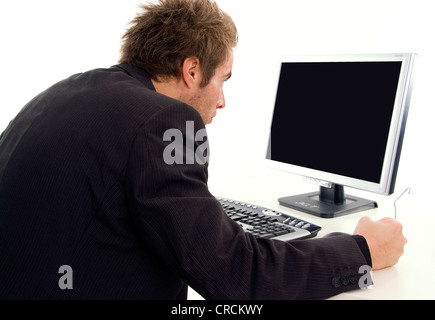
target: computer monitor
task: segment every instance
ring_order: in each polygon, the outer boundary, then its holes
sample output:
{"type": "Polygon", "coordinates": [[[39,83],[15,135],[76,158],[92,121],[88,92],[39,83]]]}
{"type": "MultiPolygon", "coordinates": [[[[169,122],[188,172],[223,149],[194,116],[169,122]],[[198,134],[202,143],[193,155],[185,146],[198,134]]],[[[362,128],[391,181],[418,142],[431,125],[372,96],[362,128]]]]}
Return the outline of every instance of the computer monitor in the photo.
{"type": "Polygon", "coordinates": [[[412,89],[412,72],[416,55],[412,53],[396,53],[390,54],[337,55],[287,57],[281,60],[275,101],[266,156],[266,164],[272,167],[301,175],[318,183],[321,189],[317,192],[283,197],[278,199],[280,204],[298,210],[326,218],[330,218],[377,207],[377,202],[344,194],[345,186],[380,194],[389,195],[393,193],[394,189],[412,89]]]}

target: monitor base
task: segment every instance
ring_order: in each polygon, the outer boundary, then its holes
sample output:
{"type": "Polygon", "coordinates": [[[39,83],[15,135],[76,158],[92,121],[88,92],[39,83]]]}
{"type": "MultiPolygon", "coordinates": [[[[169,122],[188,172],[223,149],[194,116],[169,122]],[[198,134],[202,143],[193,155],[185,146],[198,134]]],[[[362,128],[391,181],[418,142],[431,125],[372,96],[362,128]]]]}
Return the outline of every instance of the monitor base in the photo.
{"type": "Polygon", "coordinates": [[[323,218],[332,218],[371,209],[378,207],[377,203],[374,201],[353,196],[345,196],[343,186],[334,184],[332,188],[320,187],[321,191],[298,195],[279,198],[279,204],[297,210],[323,218]]]}

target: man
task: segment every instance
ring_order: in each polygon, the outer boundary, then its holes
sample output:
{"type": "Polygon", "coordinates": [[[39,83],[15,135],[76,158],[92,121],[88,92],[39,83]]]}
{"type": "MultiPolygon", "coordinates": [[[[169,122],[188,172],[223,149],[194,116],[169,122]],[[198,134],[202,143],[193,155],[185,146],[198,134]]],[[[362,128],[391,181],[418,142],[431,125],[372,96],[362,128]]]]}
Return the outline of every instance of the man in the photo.
{"type": "Polygon", "coordinates": [[[217,110],[225,106],[222,84],[230,78],[233,61],[232,49],[237,45],[237,32],[233,21],[210,0],[162,0],[157,4],[146,5],[125,35],[120,64],[107,69],[98,69],[75,75],[56,84],[30,101],[10,124],[0,139],[0,299],[186,299],[188,284],[207,299],[320,299],[359,288],[360,266],[381,269],[395,264],[402,254],[405,241],[399,223],[390,219],[373,222],[364,217],[358,224],[354,235],[286,242],[254,239],[224,214],[219,203],[209,192],[207,186],[207,139],[204,125],[212,122],[217,110]],[[176,135],[169,134],[179,132],[182,142],[181,157],[176,135]]]}

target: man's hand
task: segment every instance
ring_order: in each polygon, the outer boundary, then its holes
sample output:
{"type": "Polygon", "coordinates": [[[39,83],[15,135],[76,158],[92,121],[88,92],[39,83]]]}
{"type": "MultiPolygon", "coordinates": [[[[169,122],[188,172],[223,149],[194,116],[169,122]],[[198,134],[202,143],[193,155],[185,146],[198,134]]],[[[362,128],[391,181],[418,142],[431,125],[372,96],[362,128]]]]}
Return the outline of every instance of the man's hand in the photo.
{"type": "Polygon", "coordinates": [[[384,218],[378,221],[374,222],[368,217],[362,217],[358,223],[353,234],[363,236],[366,240],[371,254],[372,262],[372,270],[378,270],[395,265],[404,252],[404,247],[407,241],[402,232],[402,226],[400,222],[391,218],[384,218]]]}

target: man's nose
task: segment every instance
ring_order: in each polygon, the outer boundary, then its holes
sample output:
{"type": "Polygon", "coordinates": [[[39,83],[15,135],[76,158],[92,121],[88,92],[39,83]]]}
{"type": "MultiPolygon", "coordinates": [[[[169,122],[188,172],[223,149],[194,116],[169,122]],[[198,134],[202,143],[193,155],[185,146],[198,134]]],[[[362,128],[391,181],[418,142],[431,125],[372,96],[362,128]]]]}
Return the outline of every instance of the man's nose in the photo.
{"type": "Polygon", "coordinates": [[[223,88],[221,88],[219,97],[217,105],[218,110],[219,109],[221,109],[225,107],[225,99],[224,95],[223,88]]]}

